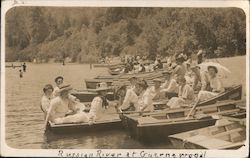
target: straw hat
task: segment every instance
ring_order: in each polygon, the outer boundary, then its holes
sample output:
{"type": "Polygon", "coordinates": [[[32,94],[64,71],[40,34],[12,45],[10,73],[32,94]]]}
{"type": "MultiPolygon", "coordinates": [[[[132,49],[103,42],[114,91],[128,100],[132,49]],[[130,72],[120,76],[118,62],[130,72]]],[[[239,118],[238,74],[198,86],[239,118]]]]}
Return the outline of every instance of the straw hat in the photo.
{"type": "Polygon", "coordinates": [[[98,83],[97,86],[96,91],[103,91],[110,90],[110,89],[107,84],[106,82],[100,82],[102,83],[98,83]]]}
{"type": "Polygon", "coordinates": [[[72,85],[64,85],[60,86],[59,90],[60,88],[59,93],[61,93],[67,91],[69,91],[73,89],[71,86],[72,85]]]}

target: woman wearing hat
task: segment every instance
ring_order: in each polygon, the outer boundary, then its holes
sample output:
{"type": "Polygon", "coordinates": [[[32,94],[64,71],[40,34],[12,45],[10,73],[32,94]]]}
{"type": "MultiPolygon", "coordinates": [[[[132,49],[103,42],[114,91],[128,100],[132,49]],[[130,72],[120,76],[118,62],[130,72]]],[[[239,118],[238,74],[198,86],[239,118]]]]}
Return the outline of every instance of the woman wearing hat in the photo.
{"type": "Polygon", "coordinates": [[[208,66],[208,78],[209,76],[208,81],[209,79],[208,84],[206,89],[208,90],[202,90],[199,92],[197,101],[200,102],[198,101],[203,101],[213,97],[219,94],[220,93],[224,92],[224,88],[222,82],[218,77],[217,75],[218,71],[217,67],[213,66],[208,66]]]}
{"type": "Polygon", "coordinates": [[[70,97],[69,93],[72,89],[70,85],[64,85],[60,87],[59,96],[58,96],[51,100],[49,109],[48,110],[48,111],[45,122],[45,130],[48,122],[49,121],[56,123],[67,123],[80,122],[84,122],[88,121],[88,119],[87,115],[83,112],[82,111],[84,107],[84,105],[74,101],[75,100],[70,99],[70,97]]]}
{"type": "Polygon", "coordinates": [[[96,89],[96,91],[98,94],[92,101],[90,110],[88,114],[89,122],[90,124],[94,122],[95,120],[100,119],[103,115],[104,111],[107,107],[109,104],[108,99],[107,101],[106,96],[108,92],[110,89],[107,84],[108,83],[103,82],[101,83],[99,83],[96,89]]]}
{"type": "Polygon", "coordinates": [[[64,78],[61,76],[57,76],[59,77],[56,77],[54,81],[55,81],[56,85],[54,88],[54,89],[53,93],[54,97],[59,96],[60,87],[63,83],[64,78]]]}
{"type": "Polygon", "coordinates": [[[135,84],[135,87],[133,88],[128,89],[126,92],[126,94],[122,104],[119,108],[120,111],[124,111],[129,110],[132,105],[137,112],[138,109],[138,102],[139,96],[141,93],[143,89],[143,86],[141,84],[142,82],[138,80],[137,80],[135,84]]]}
{"type": "Polygon", "coordinates": [[[184,106],[187,106],[193,102],[194,96],[194,92],[191,86],[188,84],[187,83],[185,78],[181,76],[178,76],[177,81],[177,82],[179,86],[179,90],[178,97],[175,97],[171,98],[167,104],[170,108],[176,108],[184,106]]]}

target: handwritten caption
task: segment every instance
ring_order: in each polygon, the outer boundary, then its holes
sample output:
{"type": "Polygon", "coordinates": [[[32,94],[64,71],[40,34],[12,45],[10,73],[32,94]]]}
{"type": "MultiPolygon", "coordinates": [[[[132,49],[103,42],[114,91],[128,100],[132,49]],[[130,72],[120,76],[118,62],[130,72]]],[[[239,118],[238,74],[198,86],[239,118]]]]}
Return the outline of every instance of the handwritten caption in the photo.
{"type": "Polygon", "coordinates": [[[112,152],[105,150],[97,150],[94,152],[67,152],[63,150],[59,150],[57,156],[60,157],[82,158],[93,158],[91,157],[100,158],[121,158],[123,157],[136,158],[140,157],[145,158],[205,158],[206,154],[206,151],[202,151],[195,153],[189,153],[181,152],[183,153],[175,152],[167,152],[169,151],[164,152],[160,152],[156,150],[155,152],[143,150],[137,151],[130,151],[120,152],[118,151],[112,152]]]}

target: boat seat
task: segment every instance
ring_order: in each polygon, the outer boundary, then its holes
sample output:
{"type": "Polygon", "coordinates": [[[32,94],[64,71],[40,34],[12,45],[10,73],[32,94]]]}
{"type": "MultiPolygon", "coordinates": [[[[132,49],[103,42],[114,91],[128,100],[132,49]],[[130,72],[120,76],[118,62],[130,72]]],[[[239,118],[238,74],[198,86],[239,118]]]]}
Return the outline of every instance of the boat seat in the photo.
{"type": "Polygon", "coordinates": [[[140,117],[139,119],[138,117],[138,122],[139,124],[152,123],[158,122],[158,119],[151,117],[140,117]]]}
{"type": "Polygon", "coordinates": [[[197,136],[191,137],[186,139],[186,141],[193,143],[208,149],[217,149],[223,146],[231,145],[232,143],[230,142],[218,139],[209,137],[210,136],[198,135],[197,136]]]}

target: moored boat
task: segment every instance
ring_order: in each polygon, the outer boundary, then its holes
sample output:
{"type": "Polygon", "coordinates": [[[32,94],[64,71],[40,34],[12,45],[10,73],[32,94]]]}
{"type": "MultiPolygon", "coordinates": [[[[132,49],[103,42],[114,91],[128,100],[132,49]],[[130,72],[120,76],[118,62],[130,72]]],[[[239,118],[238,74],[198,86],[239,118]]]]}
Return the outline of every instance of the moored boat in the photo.
{"type": "Polygon", "coordinates": [[[129,132],[131,136],[138,140],[151,142],[154,141],[162,141],[163,139],[167,139],[168,135],[170,135],[200,128],[214,125],[216,121],[218,115],[220,116],[224,115],[228,116],[229,115],[233,115],[243,110],[238,107],[238,103],[243,101],[228,101],[223,103],[223,102],[211,105],[199,107],[195,111],[190,117],[187,117],[190,111],[190,108],[186,108],[171,109],[149,113],[144,113],[143,115],[135,114],[126,114],[121,116],[123,124],[129,132]]]}
{"type": "Polygon", "coordinates": [[[88,123],[79,123],[57,124],[50,122],[49,121],[47,129],[52,132],[55,133],[61,134],[74,133],[78,133],[80,132],[84,134],[84,133],[91,132],[97,132],[101,130],[113,130],[122,129],[123,127],[121,123],[121,121],[117,116],[116,118],[104,120],[96,121],[92,124],[91,125],[88,123]]]}
{"type": "MultiPolygon", "coordinates": [[[[80,100],[80,102],[91,102],[98,94],[97,92],[93,90],[88,90],[88,89],[86,90],[80,90],[72,92],[71,94],[80,100]]],[[[106,98],[110,101],[113,101],[114,99],[114,93],[112,92],[108,92],[106,97],[108,97],[106,98]]]]}
{"type": "MultiPolygon", "coordinates": [[[[246,140],[246,126],[238,121],[227,121],[223,122],[218,124],[220,125],[216,125],[191,131],[190,131],[169,136],[169,138],[174,147],[180,149],[237,149],[244,145],[244,144],[246,140]]],[[[219,120],[220,122],[223,120],[219,120]]]]}

